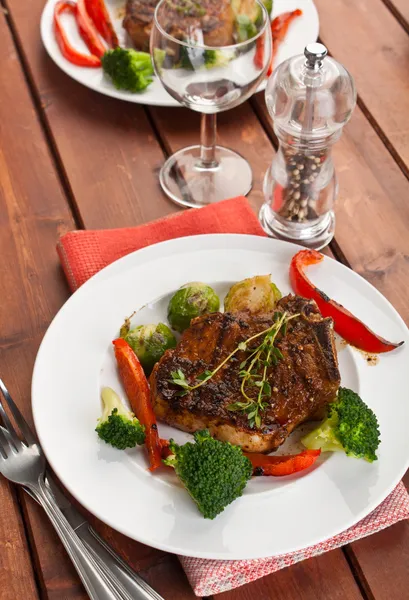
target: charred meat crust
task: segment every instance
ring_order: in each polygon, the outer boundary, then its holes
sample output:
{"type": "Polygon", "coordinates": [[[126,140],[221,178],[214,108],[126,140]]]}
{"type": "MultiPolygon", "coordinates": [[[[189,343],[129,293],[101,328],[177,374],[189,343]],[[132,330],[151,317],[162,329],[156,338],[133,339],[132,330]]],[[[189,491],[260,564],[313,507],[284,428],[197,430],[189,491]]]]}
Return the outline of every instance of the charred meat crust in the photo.
{"type": "Polygon", "coordinates": [[[262,414],[262,423],[259,429],[251,429],[246,415],[228,410],[229,405],[242,399],[240,388],[241,382],[239,375],[240,364],[247,354],[240,351],[207,383],[183,396],[179,394],[180,388],[173,384],[171,373],[179,369],[183,371],[187,380],[192,383],[204,370],[213,370],[237,347],[238,343],[267,328],[272,324],[272,315],[251,316],[244,314],[215,313],[195,319],[175,349],[168,350],[150,375],[154,409],[159,419],[187,431],[208,427],[215,437],[236,443],[252,451],[267,451],[278,447],[297,425],[319,413],[326,404],[333,400],[340,384],[340,380],[333,332],[332,319],[323,319],[315,303],[296,296],[289,295],[278,302],[277,309],[301,315],[289,322],[286,336],[278,339],[277,344],[284,357],[276,366],[269,367],[268,379],[272,389],[272,394],[269,405],[262,414]]]}

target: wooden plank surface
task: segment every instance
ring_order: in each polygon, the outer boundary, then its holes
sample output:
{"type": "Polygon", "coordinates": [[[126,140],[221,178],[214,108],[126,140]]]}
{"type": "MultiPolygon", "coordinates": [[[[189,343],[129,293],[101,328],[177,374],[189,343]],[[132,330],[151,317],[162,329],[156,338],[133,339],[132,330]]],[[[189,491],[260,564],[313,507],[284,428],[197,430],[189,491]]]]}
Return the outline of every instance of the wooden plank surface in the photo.
{"type": "MultiPolygon", "coordinates": [[[[66,297],[66,285],[63,281],[55,252],[55,239],[75,225],[56,177],[53,163],[26,86],[17,55],[4,19],[4,15],[0,13],[0,54],[2,58],[2,68],[0,72],[0,217],[0,271],[1,291],[0,314],[1,331],[0,350],[1,376],[16,394],[17,399],[27,418],[31,418],[29,387],[35,351],[47,325],[66,297]],[[29,363],[24,365],[20,361],[9,362],[11,356],[22,358],[29,347],[31,351],[29,363]],[[17,394],[24,387],[24,397],[17,394]]],[[[1,481],[0,496],[0,592],[2,600],[33,599],[38,598],[25,532],[21,520],[22,516],[17,498],[5,481],[1,481]]]]}
{"type": "MultiPolygon", "coordinates": [[[[117,111],[117,103],[78,86],[50,64],[45,70],[43,62],[27,49],[37,32],[33,24],[22,15],[21,6],[10,3],[10,13],[20,35],[34,81],[39,90],[47,121],[56,148],[59,154],[80,220],[87,227],[113,227],[140,223],[175,209],[157,190],[156,170],[163,160],[163,155],[152,133],[149,138],[145,129],[138,128],[139,140],[143,140],[139,150],[145,161],[143,172],[138,162],[131,172],[123,168],[115,171],[115,176],[103,176],[104,197],[110,200],[101,206],[101,194],[94,193],[95,182],[109,163],[120,160],[117,155],[120,149],[122,159],[127,161],[134,145],[125,134],[127,125],[137,113],[143,125],[146,119],[144,111],[139,107],[127,104],[121,105],[121,111],[117,111]],[[158,149],[147,165],[150,154],[144,151],[145,139],[158,149]],[[78,156],[91,156],[90,165],[82,163],[82,174],[78,172],[78,156]],[[133,178],[138,182],[143,194],[133,197],[133,178]],[[80,123],[78,127],[80,135],[75,136],[69,135],[77,122],[77,115],[80,123]],[[92,114],[98,113],[98,119],[90,119],[89,106],[92,102],[92,114]],[[154,182],[155,190],[148,188],[154,182]],[[123,191],[130,190],[129,195],[123,191]]],[[[220,142],[237,150],[252,160],[255,176],[255,191],[252,195],[253,207],[258,207],[262,202],[261,182],[272,155],[273,149],[251,108],[246,105],[235,110],[236,120],[232,122],[228,115],[222,115],[220,121],[220,142]],[[237,122],[241,123],[241,137],[237,136],[237,122]],[[256,144],[257,154],[253,155],[256,144]]],[[[160,110],[151,111],[151,116],[160,132],[162,140],[170,151],[197,140],[199,133],[198,116],[188,111],[176,110],[184,124],[183,132],[172,131],[173,111],[160,110]]],[[[131,547],[126,557],[135,568],[139,567],[139,555],[146,552],[145,547],[130,542],[131,547]]],[[[75,579],[65,574],[64,585],[70,586],[71,593],[76,593],[75,579]]],[[[110,541],[122,550],[124,545],[117,541],[118,534],[110,532],[110,541]]],[[[42,538],[39,530],[39,523],[34,521],[34,536],[41,545],[42,538]]],[[[354,598],[355,583],[351,574],[350,579],[351,598],[354,598]]],[[[36,520],[41,516],[35,511],[36,520]]]]}
{"type": "Polygon", "coordinates": [[[381,0],[316,0],[320,18],[320,36],[334,57],[345,65],[354,76],[359,95],[374,124],[382,133],[386,143],[396,154],[407,174],[409,172],[409,122],[407,116],[409,112],[409,67],[408,34],[381,0]]]}
{"type": "Polygon", "coordinates": [[[312,559],[301,562],[289,568],[284,569],[262,579],[234,590],[216,595],[217,600],[253,600],[257,599],[292,600],[344,600],[348,598],[359,600],[363,598],[356,582],[352,587],[350,580],[351,574],[350,569],[341,552],[331,551],[320,557],[320,561],[312,559]]]}
{"type": "Polygon", "coordinates": [[[385,4],[393,13],[405,28],[409,31],[409,2],[406,0],[383,0],[385,4]]]}
{"type": "MultiPolygon", "coordinates": [[[[99,96],[71,81],[45,57],[38,34],[38,20],[44,2],[38,0],[27,4],[9,0],[8,5],[34,91],[43,105],[43,114],[78,221],[87,227],[111,227],[141,223],[176,210],[160,193],[156,174],[163,160],[163,146],[168,152],[199,140],[198,115],[183,110],[145,109],[99,96]]],[[[2,192],[7,198],[7,211],[0,211],[0,245],[10,269],[0,273],[1,281],[7,282],[7,304],[0,304],[1,323],[7,321],[5,343],[0,345],[0,360],[18,402],[28,414],[29,380],[35,353],[46,325],[67,294],[53,249],[58,234],[74,225],[43,136],[14,54],[13,96],[19,99],[15,121],[10,121],[10,109],[2,115],[3,107],[12,106],[3,85],[0,100],[0,149],[13,159],[6,163],[6,177],[0,177],[0,203],[2,192]],[[30,130],[31,144],[28,148],[14,132],[30,130]],[[34,169],[24,169],[23,178],[18,165],[36,163],[34,169]]],[[[401,282],[407,280],[407,250],[405,246],[404,225],[408,226],[407,181],[365,115],[359,109],[334,155],[339,168],[341,192],[337,210],[337,245],[349,263],[377,286],[409,319],[408,300],[401,282]]],[[[253,597],[302,598],[361,598],[359,590],[341,550],[333,552],[272,575],[239,590],[220,595],[229,600],[246,600],[253,597]]],[[[409,585],[406,565],[409,543],[408,524],[402,524],[351,546],[347,553],[370,599],[400,598],[409,585]],[[394,568],[382,569],[391,556],[394,568]]],[[[85,594],[64,552],[40,510],[29,501],[25,505],[28,528],[33,540],[34,555],[44,598],[83,600],[85,594]]],[[[256,210],[262,202],[261,182],[273,153],[271,143],[248,104],[220,116],[219,142],[237,150],[250,160],[255,174],[255,187],[249,199],[256,210]]],[[[102,524],[95,525],[167,599],[188,600],[194,597],[176,559],[120,536],[102,524]]],[[[380,124],[376,110],[384,111],[373,98],[373,90],[380,82],[375,75],[365,73],[360,61],[356,68],[362,83],[362,100],[372,123],[378,123],[382,135],[391,138],[391,148],[405,160],[404,128],[396,129],[393,115],[384,115],[380,124]]],[[[343,54],[341,34],[349,24],[351,8],[349,0],[333,0],[331,7],[320,0],[323,40],[340,61],[352,60],[352,54],[343,54]],[[334,10],[339,33],[333,31],[334,10]]],[[[402,49],[401,26],[390,19],[390,10],[385,21],[389,51],[399,58],[392,72],[394,79],[408,65],[402,49]]],[[[27,561],[28,553],[15,502],[16,519],[10,521],[27,561]]],[[[381,55],[381,70],[388,66],[388,48],[381,49],[378,35],[374,56],[381,55]]],[[[358,27],[362,26],[368,1],[357,0],[358,27]]],[[[405,99],[393,96],[396,112],[404,116],[405,99]]],[[[379,17],[370,16],[370,33],[379,31],[379,17]]],[[[32,574],[22,561],[19,571],[33,583],[32,574]]],[[[14,53],[3,46],[7,31],[0,41],[8,59],[14,53]]],[[[380,4],[387,10],[380,0],[371,0],[371,8],[380,4]]],[[[0,536],[6,527],[0,514],[0,536]]],[[[28,586],[23,597],[31,598],[28,586]]],[[[9,598],[21,597],[21,592],[9,598]]]]}

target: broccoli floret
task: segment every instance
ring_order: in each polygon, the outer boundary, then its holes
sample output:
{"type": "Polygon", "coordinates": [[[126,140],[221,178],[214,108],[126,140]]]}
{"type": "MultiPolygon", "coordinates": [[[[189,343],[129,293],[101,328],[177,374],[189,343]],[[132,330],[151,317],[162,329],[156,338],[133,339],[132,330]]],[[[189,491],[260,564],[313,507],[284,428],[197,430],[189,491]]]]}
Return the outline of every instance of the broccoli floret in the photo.
{"type": "Polygon", "coordinates": [[[205,518],[214,519],[228,505],[241,495],[252,474],[252,465],[249,459],[245,457],[240,448],[227,442],[221,442],[212,438],[208,430],[194,433],[194,443],[189,442],[179,447],[172,439],[169,446],[172,453],[164,462],[168,465],[174,467],[177,475],[197,505],[199,510],[205,518]]]}
{"type": "Polygon", "coordinates": [[[377,460],[376,451],[380,442],[380,435],[377,417],[374,413],[355,392],[346,388],[339,388],[337,400],[328,406],[328,415],[321,425],[303,438],[302,443],[309,449],[320,449],[324,451],[344,451],[347,455],[357,458],[363,458],[370,462],[377,460]]]}
{"type": "Polygon", "coordinates": [[[140,424],[139,420],[135,417],[133,413],[124,407],[118,395],[110,388],[103,388],[101,395],[104,407],[102,415],[98,422],[96,431],[101,439],[114,447],[122,450],[128,448],[132,448],[136,445],[142,445],[145,440],[144,426],[140,424]]]}
{"type": "Polygon", "coordinates": [[[225,51],[214,49],[206,49],[203,54],[205,68],[209,69],[215,67],[223,67],[227,65],[232,59],[233,55],[229,54],[225,51]]]}
{"type": "Polygon", "coordinates": [[[111,78],[113,83],[117,89],[124,89],[133,92],[140,92],[147,88],[152,81],[152,76],[154,72],[150,55],[149,53],[141,52],[131,49],[118,48],[112,50],[108,50],[102,57],[101,61],[104,72],[111,78]]]}

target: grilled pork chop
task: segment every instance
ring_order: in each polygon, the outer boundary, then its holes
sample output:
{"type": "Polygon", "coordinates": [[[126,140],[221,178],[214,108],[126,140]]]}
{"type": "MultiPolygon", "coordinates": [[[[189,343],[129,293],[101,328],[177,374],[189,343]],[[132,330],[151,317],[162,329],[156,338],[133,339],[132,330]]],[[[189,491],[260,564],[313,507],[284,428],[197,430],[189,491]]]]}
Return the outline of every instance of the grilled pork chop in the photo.
{"type": "MultiPolygon", "coordinates": [[[[164,28],[169,34],[178,39],[184,39],[190,32],[203,31],[203,40],[196,40],[210,46],[222,46],[231,44],[233,40],[234,15],[230,0],[202,0],[198,2],[187,0],[171,0],[171,5],[180,5],[177,19],[169,20],[164,23],[164,28]]],[[[155,9],[160,0],[126,0],[126,14],[123,22],[123,26],[131,38],[136,48],[147,51],[149,47],[149,40],[155,9]]]]}
{"type": "MultiPolygon", "coordinates": [[[[196,318],[184,333],[177,347],[167,351],[153,370],[150,380],[154,410],[158,419],[190,433],[207,427],[215,438],[233,443],[250,452],[269,452],[280,446],[295,427],[306,420],[318,417],[328,403],[334,399],[340,384],[340,377],[334,339],[332,319],[322,317],[315,302],[296,296],[288,295],[277,303],[277,310],[301,315],[288,322],[286,335],[278,338],[275,345],[280,349],[283,356],[279,363],[268,368],[268,380],[273,391],[267,407],[261,414],[262,418],[261,427],[250,428],[247,415],[227,410],[230,404],[243,400],[241,393],[240,364],[249,353],[240,351],[207,383],[185,395],[180,395],[181,388],[172,383],[171,373],[180,369],[190,383],[205,370],[214,370],[240,343],[256,333],[267,329],[273,322],[273,315],[252,316],[247,314],[215,313],[196,318]]],[[[256,346],[260,343],[260,338],[254,342],[256,346]]]]}

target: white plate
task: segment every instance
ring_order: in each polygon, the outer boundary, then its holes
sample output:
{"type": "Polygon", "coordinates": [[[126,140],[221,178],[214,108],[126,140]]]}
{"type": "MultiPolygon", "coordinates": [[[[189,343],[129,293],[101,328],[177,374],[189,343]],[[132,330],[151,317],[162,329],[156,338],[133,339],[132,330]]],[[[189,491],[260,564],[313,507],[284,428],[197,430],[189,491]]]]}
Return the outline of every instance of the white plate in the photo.
{"type": "MultiPolygon", "coordinates": [[[[152,84],[143,93],[137,94],[115,89],[111,82],[103,75],[102,69],[89,68],[76,66],[65,59],[62,55],[56,42],[53,30],[53,18],[54,6],[58,0],[48,0],[43,11],[41,21],[41,37],[44,45],[50,57],[65,73],[83,85],[103,94],[131,102],[150,105],[167,106],[179,106],[181,105],[166,92],[159,80],[155,78],[152,84]]],[[[302,53],[307,44],[317,40],[319,29],[319,22],[316,8],[312,0],[274,0],[273,16],[299,8],[303,9],[303,15],[295,20],[291,25],[285,39],[279,48],[275,64],[277,65],[291,56],[302,53]]],[[[109,10],[121,44],[126,47],[131,45],[122,26],[125,0],[106,0],[106,4],[109,10]]],[[[89,52],[85,44],[79,35],[73,16],[63,15],[63,22],[70,40],[78,50],[85,53],[89,52]]],[[[265,89],[266,81],[260,85],[259,91],[265,89]]]]}
{"type": "MultiPolygon", "coordinates": [[[[369,366],[362,354],[348,347],[338,351],[343,385],[355,389],[375,411],[379,419],[382,438],[378,461],[372,464],[337,454],[325,453],[317,467],[302,475],[279,478],[256,478],[250,482],[244,494],[213,521],[203,519],[188,495],[177,483],[174,473],[149,474],[143,448],[119,452],[99,440],[94,430],[100,411],[100,387],[109,384],[123,394],[116,372],[111,344],[124,318],[138,308],[147,305],[138,316],[139,322],[166,320],[166,300],[152,302],[189,281],[200,280],[213,284],[222,296],[232,282],[257,274],[269,273],[284,294],[290,291],[288,273],[289,261],[299,246],[260,237],[239,235],[204,235],[173,240],[152,246],[127,256],[102,271],[79,289],[67,302],[52,322],[41,345],[35,365],[32,388],[33,413],[38,434],[49,462],[66,487],[85,507],[110,526],[138,541],[174,553],[216,559],[244,559],[277,555],[297,550],[322,541],[350,527],[369,513],[388,495],[406,471],[409,461],[409,437],[406,432],[409,419],[409,332],[399,315],[380,293],[352,270],[329,258],[307,271],[317,285],[346,306],[381,335],[396,341],[404,339],[407,344],[394,352],[381,356],[376,366],[369,366]]],[[[183,441],[191,436],[160,424],[160,435],[183,441]]]]}

